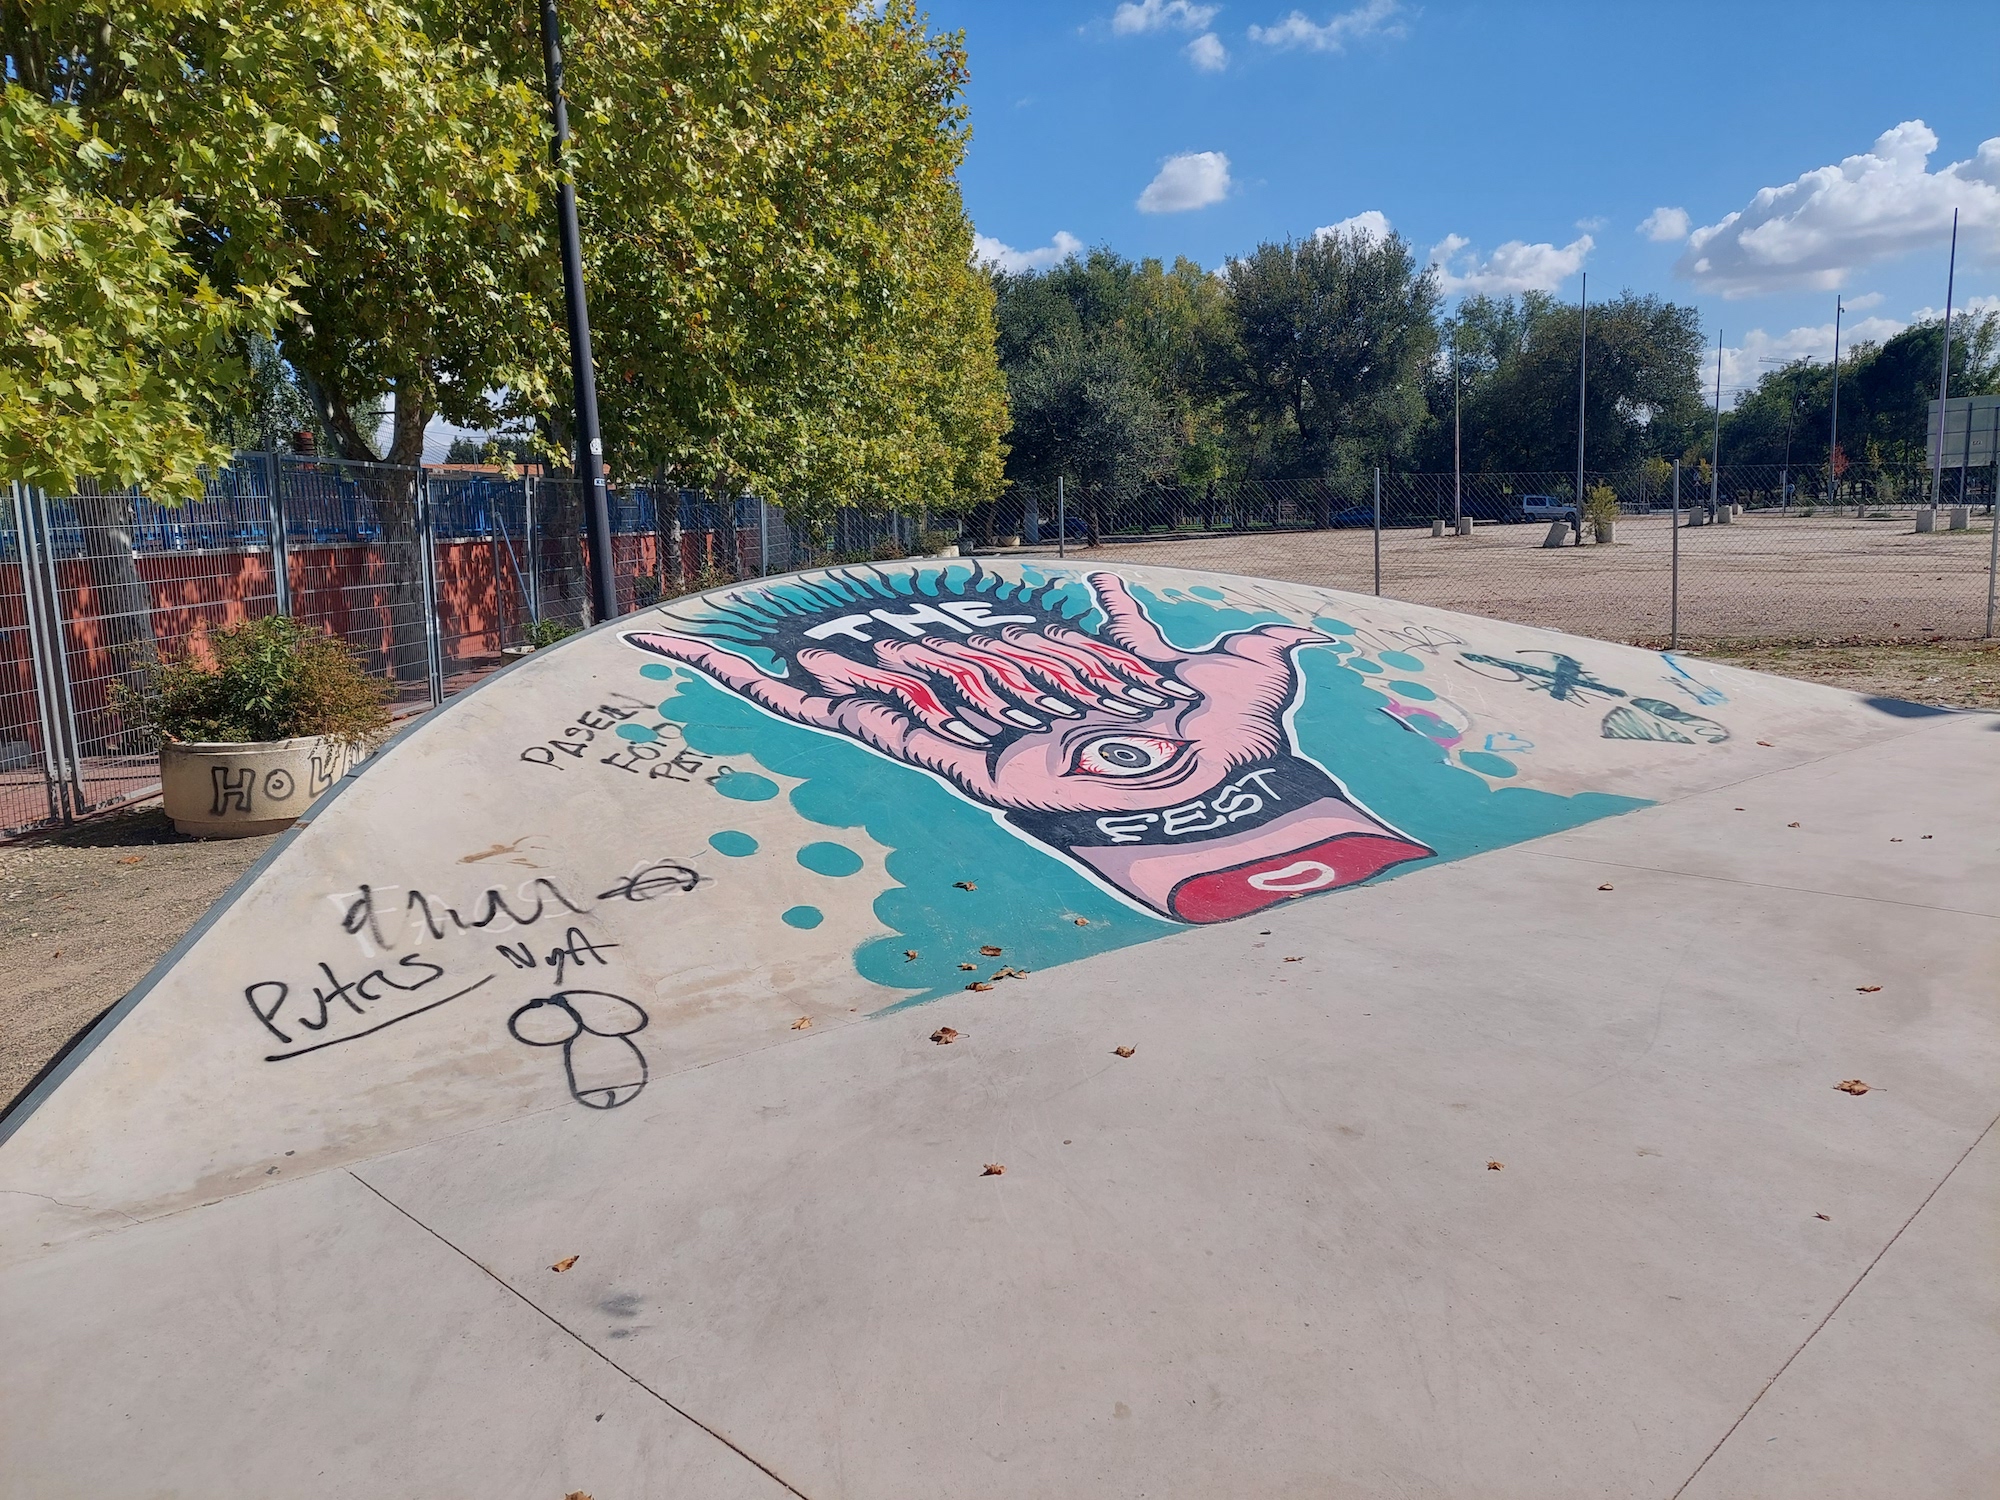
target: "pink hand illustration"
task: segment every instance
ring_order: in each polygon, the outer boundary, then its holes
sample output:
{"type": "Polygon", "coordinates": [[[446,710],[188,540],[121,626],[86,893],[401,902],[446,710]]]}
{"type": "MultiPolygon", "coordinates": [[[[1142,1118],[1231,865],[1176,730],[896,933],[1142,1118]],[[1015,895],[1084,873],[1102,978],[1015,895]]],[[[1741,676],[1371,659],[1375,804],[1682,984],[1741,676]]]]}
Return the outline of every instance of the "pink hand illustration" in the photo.
{"type": "Polygon", "coordinates": [[[1088,580],[1107,621],[1104,640],[1030,615],[982,632],[948,616],[965,635],[875,640],[866,662],[821,646],[799,650],[795,660],[810,682],[774,678],[718,644],[679,634],[631,632],[627,642],[694,667],[782,718],[860,740],[884,754],[946,775],[977,801],[1033,811],[1155,807],[1166,790],[1178,800],[1219,786],[1233,768],[1274,754],[1286,744],[1279,718],[1297,686],[1292,648],[1327,637],[1304,627],[1272,624],[1233,634],[1200,651],[1182,651],[1168,644],[1116,575],[1099,573],[1088,580]]]}
{"type": "Polygon", "coordinates": [[[980,803],[1002,810],[1010,823],[1165,913],[1186,920],[1219,920],[1296,894],[1362,879],[1391,863],[1429,854],[1356,807],[1321,769],[1296,754],[1282,718],[1298,687],[1295,648],[1329,638],[1306,627],[1274,623],[1225,635],[1201,650],[1171,646],[1116,574],[1096,573],[1086,579],[1105,620],[1101,635],[1089,634],[1044,613],[1005,613],[1011,602],[981,595],[841,616],[804,630],[788,677],[776,677],[713,641],[678,633],[630,631],[628,644],[691,666],[782,719],[859,741],[887,757],[934,772],[980,803]],[[1357,835],[1367,840],[1342,847],[1340,860],[1279,857],[1357,835]]]}

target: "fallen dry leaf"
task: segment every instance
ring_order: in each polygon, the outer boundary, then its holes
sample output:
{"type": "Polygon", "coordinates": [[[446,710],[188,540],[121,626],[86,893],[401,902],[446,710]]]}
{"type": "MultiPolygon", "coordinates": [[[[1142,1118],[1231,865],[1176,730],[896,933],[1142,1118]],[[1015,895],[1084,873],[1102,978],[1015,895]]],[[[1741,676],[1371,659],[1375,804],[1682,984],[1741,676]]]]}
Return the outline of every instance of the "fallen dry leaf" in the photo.
{"type": "Polygon", "coordinates": [[[918,950],[905,950],[904,955],[907,961],[914,961],[919,957],[918,950]]]}
{"type": "Polygon", "coordinates": [[[564,1500],[592,1500],[591,1496],[584,1492],[578,1491],[576,1492],[571,1492],[564,1497],[564,1500]]]}
{"type": "Polygon", "coordinates": [[[1019,977],[1019,972],[1011,967],[1003,967],[989,977],[995,981],[1012,977],[1019,977]]]}
{"type": "Polygon", "coordinates": [[[1773,742],[1758,740],[1756,744],[1763,747],[1773,747],[1773,742]]]}
{"type": "Polygon", "coordinates": [[[800,1017],[791,1024],[791,1029],[797,1031],[811,1028],[812,1022],[810,1017],[800,1017]]]}
{"type": "Polygon", "coordinates": [[[1795,829],[1801,827],[1800,823],[1795,821],[1787,824],[1787,827],[1795,829]]]}
{"type": "Polygon", "coordinates": [[[971,971],[976,969],[976,966],[968,962],[958,964],[958,968],[962,971],[971,971]]]}
{"type": "Polygon", "coordinates": [[[1073,919],[1074,925],[1080,926],[1089,926],[1088,919],[1078,917],[1073,919]]]}
{"type": "Polygon", "coordinates": [[[991,991],[996,987],[992,982],[984,981],[975,981],[965,986],[968,991],[991,991]]]}
{"type": "Polygon", "coordinates": [[[1899,837],[1893,837],[1888,841],[1893,842],[1903,842],[1904,840],[1899,837]]]}
{"type": "Polygon", "coordinates": [[[1504,1170],[1504,1163],[1497,1160],[1489,1160],[1486,1164],[1486,1169],[1490,1171],[1497,1171],[1504,1170]]]}
{"type": "Polygon", "coordinates": [[[948,1045],[958,1039],[962,1035],[950,1026],[941,1027],[930,1035],[929,1040],[939,1045],[948,1045]]]}
{"type": "Polygon", "coordinates": [[[999,946],[989,944],[980,946],[979,952],[986,957],[997,957],[1002,955],[1003,949],[999,946]]]}
{"type": "Polygon", "coordinates": [[[1607,883],[1599,885],[1598,890],[1601,891],[1610,891],[1614,890],[1614,885],[1607,883]]]}
{"type": "Polygon", "coordinates": [[[1838,1090],[1856,1096],[1862,1095],[1870,1091],[1870,1086],[1858,1079],[1849,1079],[1834,1085],[1838,1090]]]}
{"type": "Polygon", "coordinates": [[[1003,1176],[1006,1170],[1004,1164],[989,1163],[984,1165],[981,1176],[1003,1176]]]}
{"type": "Polygon", "coordinates": [[[553,1264],[550,1269],[557,1273],[565,1272],[574,1266],[580,1257],[576,1255],[571,1255],[553,1264]]]}
{"type": "Polygon", "coordinates": [[[1830,1216],[1823,1213],[1815,1213],[1814,1217],[1818,1220],[1830,1222],[1830,1216]]]}
{"type": "Polygon", "coordinates": [[[1857,986],[1857,992],[1862,993],[1872,993],[1879,992],[1883,987],[1879,985],[1857,986]]]}
{"type": "Polygon", "coordinates": [[[1113,1049],[1114,1055],[1124,1058],[1132,1057],[1136,1050],[1134,1046],[1124,1045],[1113,1049]]]}
{"type": "Polygon", "coordinates": [[[127,857],[121,858],[116,862],[122,865],[135,865],[143,862],[143,856],[139,855],[136,855],[127,857]]]}
{"type": "Polygon", "coordinates": [[[968,881],[953,882],[955,888],[970,892],[976,890],[976,884],[968,881]]]}
{"type": "Polygon", "coordinates": [[[1303,961],[1303,956],[1287,956],[1282,960],[1287,963],[1290,963],[1303,961]]]}
{"type": "Polygon", "coordinates": [[[1923,835],[1920,839],[1926,840],[1930,840],[1935,837],[1932,835],[1923,835]]]}

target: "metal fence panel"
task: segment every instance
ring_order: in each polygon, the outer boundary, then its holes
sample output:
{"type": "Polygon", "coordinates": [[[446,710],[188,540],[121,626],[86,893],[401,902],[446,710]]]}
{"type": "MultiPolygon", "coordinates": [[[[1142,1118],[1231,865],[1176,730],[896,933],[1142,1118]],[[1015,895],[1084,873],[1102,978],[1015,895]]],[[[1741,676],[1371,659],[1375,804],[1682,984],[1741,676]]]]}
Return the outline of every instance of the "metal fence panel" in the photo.
{"type": "MultiPolygon", "coordinates": [[[[1306,479],[1103,486],[1018,484],[965,518],[800,506],[797,519],[770,501],[653,484],[612,488],[612,559],[621,613],[684,593],[796,569],[961,550],[1138,562],[1297,580],[1624,641],[1835,640],[1975,639],[1993,629],[1996,468],[1948,470],[1933,514],[1931,474],[1921,467],[1804,464],[1680,469],[1677,512],[1671,466],[1585,475],[1588,491],[1609,490],[1617,513],[1603,545],[1578,546],[1596,527],[1557,528],[1530,513],[1576,506],[1575,473],[1357,473],[1306,479]]],[[[543,624],[589,624],[583,483],[492,469],[423,469],[249,453],[211,474],[203,500],[170,508],[135,492],[87,486],[55,498],[15,485],[0,500],[0,834],[83,815],[157,789],[157,747],[130,709],[159,660],[205,650],[209,632],[240,620],[285,611],[339,635],[396,688],[397,708],[415,712],[474,682],[543,624]]]]}

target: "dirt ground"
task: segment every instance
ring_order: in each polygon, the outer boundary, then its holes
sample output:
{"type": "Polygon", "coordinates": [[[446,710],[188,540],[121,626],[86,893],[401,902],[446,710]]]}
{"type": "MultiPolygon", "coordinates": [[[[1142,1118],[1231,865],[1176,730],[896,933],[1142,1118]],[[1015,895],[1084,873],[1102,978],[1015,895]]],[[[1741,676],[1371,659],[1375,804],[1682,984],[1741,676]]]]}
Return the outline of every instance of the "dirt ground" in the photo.
{"type": "Polygon", "coordinates": [[[138,982],[277,836],[209,841],[182,838],[155,805],[0,846],[0,1008],[0,1101],[12,1100],[67,1041],[138,982]]]}
{"type": "MultiPolygon", "coordinates": [[[[1873,521],[1846,516],[1746,515],[1727,525],[1674,528],[1666,515],[1621,517],[1614,543],[1547,549],[1545,524],[1477,526],[1470,537],[1433,538],[1427,530],[1386,531],[1382,537],[1382,593],[1398,599],[1614,640],[1664,644],[1674,625],[1672,606],[1676,549],[1680,584],[1679,627],[1683,640],[1980,640],[1985,630],[1992,522],[1979,515],[1969,531],[1916,534],[1910,517],[1873,521]]],[[[1070,548],[1070,558],[1114,560],[1279,578],[1364,593],[1374,587],[1373,533],[1362,528],[1319,532],[1235,535],[1070,548]]]]}
{"type": "MultiPolygon", "coordinates": [[[[1984,517],[1973,532],[1914,535],[1908,519],[1876,522],[1823,517],[1746,517],[1730,525],[1680,532],[1682,649],[1691,655],[1919,702],[2000,709],[2000,642],[1983,642],[1989,538],[1984,517]]],[[[14,1096],[64,1043],[136,983],[268,844],[269,839],[205,842],[179,838],[155,805],[0,847],[0,1074],[0,1101],[14,1096]]],[[[1543,550],[1542,527],[1482,527],[1465,540],[1397,531],[1383,537],[1383,592],[1416,602],[1653,646],[1667,644],[1674,536],[1662,517],[1624,519],[1614,545],[1543,550]]],[[[1147,543],[1072,550],[1073,557],[1206,569],[1288,579],[1365,592],[1373,588],[1373,533],[1340,531],[1147,543]]]]}

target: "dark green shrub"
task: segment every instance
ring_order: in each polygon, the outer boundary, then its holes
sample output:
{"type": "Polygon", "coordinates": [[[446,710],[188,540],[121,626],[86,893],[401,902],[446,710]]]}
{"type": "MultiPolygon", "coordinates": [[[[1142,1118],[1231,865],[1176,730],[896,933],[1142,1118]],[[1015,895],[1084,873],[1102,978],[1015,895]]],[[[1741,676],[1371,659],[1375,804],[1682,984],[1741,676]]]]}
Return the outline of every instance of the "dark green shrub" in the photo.
{"type": "Polygon", "coordinates": [[[323,735],[348,744],[378,740],[389,727],[390,684],[366,674],[348,644],[288,617],[273,616],[233,625],[208,636],[207,661],[189,650],[164,663],[140,692],[128,694],[128,705],[147,726],[164,737],[187,743],[269,741],[323,735]]]}

